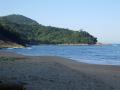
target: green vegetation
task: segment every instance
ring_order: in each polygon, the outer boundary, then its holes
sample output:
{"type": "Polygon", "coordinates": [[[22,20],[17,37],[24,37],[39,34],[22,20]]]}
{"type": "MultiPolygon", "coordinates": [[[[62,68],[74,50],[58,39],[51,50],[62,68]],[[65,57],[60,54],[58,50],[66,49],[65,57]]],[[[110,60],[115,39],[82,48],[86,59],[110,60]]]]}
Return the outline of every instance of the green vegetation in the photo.
{"type": "Polygon", "coordinates": [[[41,25],[35,21],[31,19],[21,15],[17,15],[13,14],[15,15],[10,15],[2,17],[0,17],[0,40],[9,40],[9,41],[17,43],[22,45],[33,44],[96,44],[97,40],[97,38],[96,38],[88,33],[89,32],[83,31],[75,31],[67,29],[54,27],[49,26],[45,26],[41,25]]]}
{"type": "Polygon", "coordinates": [[[17,59],[13,57],[0,57],[0,62],[3,61],[15,61],[17,59]]]}

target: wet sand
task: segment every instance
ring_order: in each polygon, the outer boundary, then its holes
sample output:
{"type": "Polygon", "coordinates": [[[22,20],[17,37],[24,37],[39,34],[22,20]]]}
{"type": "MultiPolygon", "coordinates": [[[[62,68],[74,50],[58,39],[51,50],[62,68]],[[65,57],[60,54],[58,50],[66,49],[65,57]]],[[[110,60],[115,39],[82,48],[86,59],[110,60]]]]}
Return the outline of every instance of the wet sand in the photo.
{"type": "MultiPolygon", "coordinates": [[[[23,90],[23,89],[28,90],[120,90],[120,66],[106,65],[98,65],[82,63],[79,63],[73,60],[68,59],[60,57],[46,56],[25,56],[13,53],[7,52],[0,52],[0,90],[3,90],[4,87],[2,86],[11,87],[19,86],[18,87],[18,90],[23,90]],[[20,87],[21,85],[21,89],[20,87]]],[[[11,89],[7,89],[5,90],[9,90],[11,89]]],[[[17,90],[17,89],[13,89],[16,90],[17,90]]]]}

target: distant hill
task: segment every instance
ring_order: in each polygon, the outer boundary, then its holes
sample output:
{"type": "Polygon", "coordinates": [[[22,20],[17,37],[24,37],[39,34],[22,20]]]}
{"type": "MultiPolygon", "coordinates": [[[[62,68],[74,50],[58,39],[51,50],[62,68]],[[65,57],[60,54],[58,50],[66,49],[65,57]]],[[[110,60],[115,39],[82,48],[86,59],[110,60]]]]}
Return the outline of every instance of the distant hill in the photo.
{"type": "Polygon", "coordinates": [[[89,34],[88,32],[84,31],[75,31],[67,29],[54,27],[49,26],[45,26],[38,23],[36,21],[22,15],[18,15],[14,14],[12,15],[11,15],[0,17],[0,41],[8,41],[19,44],[24,46],[28,44],[96,44],[97,40],[97,38],[89,34]]]}
{"type": "Polygon", "coordinates": [[[0,18],[0,19],[4,21],[4,20],[8,21],[12,23],[20,24],[33,25],[38,25],[40,24],[35,21],[29,18],[22,15],[12,14],[13,15],[4,16],[0,18]]]}

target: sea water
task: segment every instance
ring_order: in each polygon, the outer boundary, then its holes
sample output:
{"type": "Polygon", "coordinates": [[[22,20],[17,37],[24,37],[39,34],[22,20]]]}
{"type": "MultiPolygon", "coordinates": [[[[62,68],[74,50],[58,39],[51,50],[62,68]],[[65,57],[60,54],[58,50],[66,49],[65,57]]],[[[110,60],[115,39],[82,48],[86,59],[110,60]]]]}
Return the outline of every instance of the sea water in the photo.
{"type": "Polygon", "coordinates": [[[83,62],[93,64],[111,65],[120,65],[120,45],[118,44],[114,44],[110,45],[95,45],[77,46],[61,45],[41,45],[33,46],[25,48],[8,49],[1,49],[1,51],[6,51],[17,52],[15,53],[31,56],[58,56],[67,58],[75,60],[78,62],[83,62]]]}

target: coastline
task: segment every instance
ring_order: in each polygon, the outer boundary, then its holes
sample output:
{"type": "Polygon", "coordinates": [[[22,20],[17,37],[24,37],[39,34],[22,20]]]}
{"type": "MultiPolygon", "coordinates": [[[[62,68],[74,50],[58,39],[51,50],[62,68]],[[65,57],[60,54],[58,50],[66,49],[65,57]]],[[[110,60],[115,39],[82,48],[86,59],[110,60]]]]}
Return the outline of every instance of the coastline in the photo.
{"type": "Polygon", "coordinates": [[[90,90],[90,89],[95,90],[119,90],[120,88],[119,83],[120,85],[120,66],[106,65],[98,65],[76,62],[76,61],[60,57],[52,56],[27,56],[16,54],[17,53],[5,52],[1,51],[0,54],[0,60],[3,56],[6,61],[0,61],[0,65],[0,68],[3,70],[0,70],[0,86],[3,82],[3,84],[14,84],[19,83],[23,85],[27,90],[32,90],[36,89],[38,90],[42,89],[47,90],[56,90],[55,88],[57,88],[57,90],[90,90]],[[10,58],[14,59],[11,61],[10,62],[11,59],[10,58]]]}
{"type": "MultiPolygon", "coordinates": [[[[95,45],[99,46],[106,45],[111,45],[109,44],[39,44],[35,45],[35,46],[40,45],[51,45],[64,46],[88,46],[95,45]]],[[[16,44],[18,45],[0,45],[0,48],[22,48],[34,46],[34,44],[32,46],[31,44],[29,45],[24,46],[20,45],[16,44]]]]}
{"type": "Polygon", "coordinates": [[[77,44],[71,44],[73,43],[69,44],[65,43],[66,44],[27,44],[24,46],[16,43],[12,43],[8,42],[7,44],[2,44],[1,42],[0,47],[1,48],[21,48],[30,47],[34,45],[37,45],[35,46],[40,45],[52,45],[65,46],[89,46],[94,45],[99,46],[106,45],[110,45],[112,44],[108,44],[100,43],[99,42],[95,44],[83,44],[85,43],[77,44]]]}

